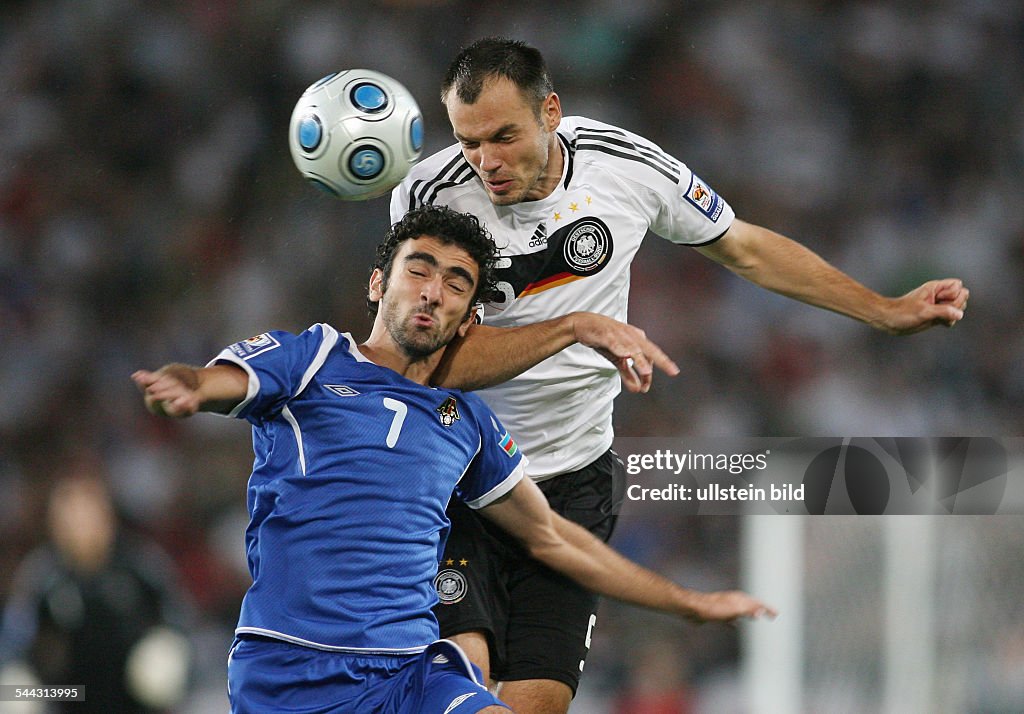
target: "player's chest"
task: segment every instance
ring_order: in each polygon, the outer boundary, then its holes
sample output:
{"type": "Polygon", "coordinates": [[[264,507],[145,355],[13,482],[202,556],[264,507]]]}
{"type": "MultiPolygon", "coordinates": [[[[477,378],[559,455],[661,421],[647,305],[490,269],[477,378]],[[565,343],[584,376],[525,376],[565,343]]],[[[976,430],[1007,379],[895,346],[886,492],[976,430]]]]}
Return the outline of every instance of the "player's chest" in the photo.
{"type": "Polygon", "coordinates": [[[409,384],[384,384],[348,372],[333,374],[327,370],[312,381],[294,408],[304,410],[321,434],[326,439],[342,439],[353,448],[415,451],[421,448],[446,448],[469,454],[475,453],[479,444],[479,434],[474,420],[469,416],[459,395],[409,384]]]}
{"type": "Polygon", "coordinates": [[[617,185],[588,182],[557,193],[542,202],[519,204],[513,207],[492,207],[484,213],[486,226],[493,236],[502,256],[526,255],[558,249],[567,250],[573,264],[583,269],[599,263],[604,255],[610,256],[616,248],[627,251],[638,246],[649,226],[649,219],[636,209],[633,197],[617,185]]]}
{"type": "Polygon", "coordinates": [[[554,296],[572,285],[571,291],[583,289],[588,292],[605,289],[623,279],[649,227],[649,221],[635,206],[632,198],[613,188],[587,185],[563,193],[530,211],[497,210],[487,225],[500,249],[500,257],[497,263],[498,294],[487,303],[492,313],[506,310],[518,301],[543,293],[554,296]]]}

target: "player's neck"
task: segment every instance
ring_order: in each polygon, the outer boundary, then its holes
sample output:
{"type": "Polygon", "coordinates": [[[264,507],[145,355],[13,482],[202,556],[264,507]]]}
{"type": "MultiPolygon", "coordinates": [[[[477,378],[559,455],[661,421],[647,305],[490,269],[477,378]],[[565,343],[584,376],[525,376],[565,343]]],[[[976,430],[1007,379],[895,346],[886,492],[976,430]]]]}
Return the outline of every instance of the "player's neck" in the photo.
{"type": "Polygon", "coordinates": [[[533,191],[527,196],[526,201],[537,200],[542,200],[550,196],[558,186],[561,181],[565,161],[560,143],[556,133],[552,133],[552,145],[549,149],[549,159],[543,175],[533,191]]]}
{"type": "Polygon", "coordinates": [[[429,384],[431,376],[439,363],[444,352],[444,347],[425,357],[411,357],[389,338],[372,333],[369,338],[359,346],[360,353],[376,365],[393,370],[407,379],[425,385],[429,384]]]}

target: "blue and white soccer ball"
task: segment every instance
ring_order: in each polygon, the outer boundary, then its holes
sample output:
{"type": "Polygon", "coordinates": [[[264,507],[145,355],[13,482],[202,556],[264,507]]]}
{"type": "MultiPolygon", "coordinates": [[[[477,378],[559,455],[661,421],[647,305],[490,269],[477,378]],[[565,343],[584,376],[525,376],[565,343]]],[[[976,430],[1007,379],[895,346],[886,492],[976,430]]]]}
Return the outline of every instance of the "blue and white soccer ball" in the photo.
{"type": "Polygon", "coordinates": [[[364,69],[350,69],[328,75],[309,87],[298,100],[291,116],[289,130],[289,147],[294,162],[301,174],[319,188],[343,200],[360,201],[384,195],[400,182],[421,156],[424,133],[422,115],[413,96],[401,83],[382,73],[364,69]]]}

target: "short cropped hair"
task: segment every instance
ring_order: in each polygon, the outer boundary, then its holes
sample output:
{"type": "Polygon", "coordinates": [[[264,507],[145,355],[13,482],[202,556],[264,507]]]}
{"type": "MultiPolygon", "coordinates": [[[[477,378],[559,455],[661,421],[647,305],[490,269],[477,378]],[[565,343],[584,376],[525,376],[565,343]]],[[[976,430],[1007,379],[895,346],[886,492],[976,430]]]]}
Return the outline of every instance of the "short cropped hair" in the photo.
{"type": "Polygon", "coordinates": [[[502,37],[488,37],[478,40],[462,49],[449,66],[442,85],[441,98],[444,103],[453,89],[462,103],[473,104],[478,100],[486,80],[493,78],[505,78],[513,82],[526,97],[539,103],[554,91],[545,61],[540,51],[520,41],[502,37]]]}
{"type": "MultiPolygon", "coordinates": [[[[471,214],[458,212],[445,206],[424,205],[411,210],[389,228],[377,249],[373,268],[382,270],[384,289],[389,281],[395,255],[401,244],[407,240],[428,236],[436,238],[443,244],[456,246],[466,251],[478,266],[479,276],[469,308],[490,297],[496,288],[495,264],[498,256],[498,249],[490,234],[481,224],[478,218],[471,214]]],[[[376,314],[378,306],[376,301],[367,300],[371,314],[376,314]]]]}

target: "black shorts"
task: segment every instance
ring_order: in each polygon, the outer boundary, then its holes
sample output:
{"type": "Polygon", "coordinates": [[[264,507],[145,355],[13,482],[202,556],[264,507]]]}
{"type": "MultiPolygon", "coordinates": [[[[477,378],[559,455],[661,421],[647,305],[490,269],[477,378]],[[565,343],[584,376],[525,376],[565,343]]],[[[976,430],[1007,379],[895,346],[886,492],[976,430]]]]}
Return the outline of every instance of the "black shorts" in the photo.
{"type": "MultiPolygon", "coordinates": [[[[452,527],[435,582],[441,602],[435,607],[442,638],[478,629],[487,634],[491,656],[491,676],[498,681],[545,679],[565,682],[575,693],[590,643],[598,597],[529,557],[513,538],[454,498],[447,511],[452,527]]],[[[625,482],[624,466],[611,450],[582,469],[538,483],[554,511],[586,528],[605,542],[612,535],[625,482]]]]}

